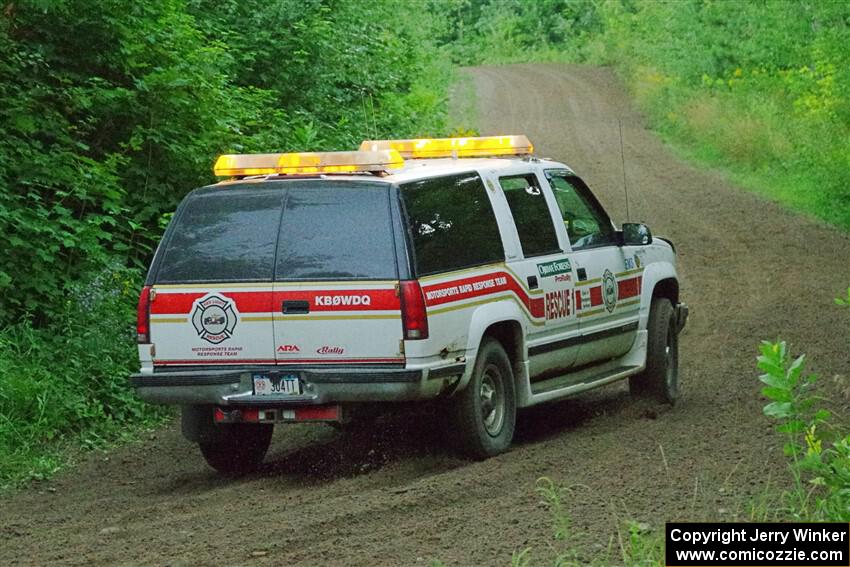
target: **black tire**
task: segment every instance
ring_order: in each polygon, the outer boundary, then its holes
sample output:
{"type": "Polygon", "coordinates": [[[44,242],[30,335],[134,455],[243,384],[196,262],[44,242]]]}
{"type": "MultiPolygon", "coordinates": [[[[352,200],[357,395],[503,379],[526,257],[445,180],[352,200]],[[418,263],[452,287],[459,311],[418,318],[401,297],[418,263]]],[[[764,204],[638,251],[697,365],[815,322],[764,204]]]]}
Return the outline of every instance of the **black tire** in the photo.
{"type": "Polygon", "coordinates": [[[218,472],[228,475],[240,475],[249,473],[256,470],[262,462],[270,444],[274,426],[270,424],[250,424],[239,423],[231,424],[213,425],[205,430],[198,444],[202,454],[209,465],[218,472]]]}
{"type": "Polygon", "coordinates": [[[510,446],[514,433],[516,417],[516,404],[513,372],[510,361],[502,345],[496,340],[490,337],[485,337],[481,344],[470,381],[466,388],[451,398],[451,432],[463,453],[472,458],[482,460],[504,452],[510,446]]]}
{"type": "Polygon", "coordinates": [[[673,405],[679,397],[678,338],[678,331],[674,308],[667,298],[654,298],[651,304],[648,325],[648,338],[646,367],[642,373],[629,377],[629,389],[633,396],[650,398],[656,401],[673,405]]]}

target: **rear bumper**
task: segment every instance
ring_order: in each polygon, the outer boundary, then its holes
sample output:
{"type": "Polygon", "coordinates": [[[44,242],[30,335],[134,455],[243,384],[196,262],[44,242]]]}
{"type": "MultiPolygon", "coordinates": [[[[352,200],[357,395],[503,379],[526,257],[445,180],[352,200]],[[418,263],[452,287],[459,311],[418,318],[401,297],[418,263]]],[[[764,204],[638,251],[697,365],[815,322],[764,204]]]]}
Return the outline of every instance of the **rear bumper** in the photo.
{"type": "Polygon", "coordinates": [[[463,374],[464,364],[434,369],[414,369],[336,368],[332,369],[264,367],[231,368],[219,370],[158,372],[151,374],[133,374],[129,381],[141,399],[153,403],[187,405],[205,405],[261,407],[291,407],[340,403],[411,401],[436,397],[463,374]],[[297,373],[301,379],[303,393],[299,395],[284,394],[269,396],[254,396],[252,375],[259,372],[266,374],[277,373],[297,373]]]}

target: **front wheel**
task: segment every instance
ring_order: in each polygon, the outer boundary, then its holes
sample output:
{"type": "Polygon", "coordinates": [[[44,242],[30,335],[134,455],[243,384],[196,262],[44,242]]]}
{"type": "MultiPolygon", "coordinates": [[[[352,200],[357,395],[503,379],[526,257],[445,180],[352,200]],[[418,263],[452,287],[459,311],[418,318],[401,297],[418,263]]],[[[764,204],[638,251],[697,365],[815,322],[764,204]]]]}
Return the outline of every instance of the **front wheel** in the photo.
{"type": "Polygon", "coordinates": [[[629,391],[633,396],[650,398],[660,402],[673,405],[679,397],[679,330],[676,324],[676,313],[669,299],[655,298],[649,308],[649,321],[647,328],[646,368],[639,374],[629,377],[629,391]]]}
{"type": "Polygon", "coordinates": [[[646,367],[643,372],[629,378],[630,393],[635,396],[648,397],[663,403],[674,404],[679,396],[678,339],[678,327],[672,302],[665,298],[656,298],[652,300],[647,330],[648,337],[646,367]]]}
{"type": "Polygon", "coordinates": [[[262,462],[270,444],[274,426],[270,424],[251,424],[238,423],[234,424],[214,424],[206,430],[199,440],[199,447],[206,461],[213,469],[228,475],[237,475],[249,473],[257,469],[262,462]]]}
{"type": "Polygon", "coordinates": [[[510,361],[502,345],[495,339],[488,337],[482,342],[469,384],[451,400],[453,435],[465,453],[474,459],[485,459],[503,452],[510,446],[514,433],[516,414],[516,404],[514,388],[514,377],[510,361]]]}

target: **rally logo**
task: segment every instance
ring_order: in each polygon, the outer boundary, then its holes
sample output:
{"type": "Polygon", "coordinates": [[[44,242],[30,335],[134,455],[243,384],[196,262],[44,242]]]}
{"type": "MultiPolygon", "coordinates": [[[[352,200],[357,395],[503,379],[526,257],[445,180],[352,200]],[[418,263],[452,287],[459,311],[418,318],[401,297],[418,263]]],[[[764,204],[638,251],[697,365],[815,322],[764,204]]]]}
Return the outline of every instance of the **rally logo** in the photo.
{"type": "Polygon", "coordinates": [[[200,338],[214,344],[218,344],[232,337],[238,318],[238,314],[232,301],[217,294],[210,294],[196,301],[192,315],[192,323],[200,338]]]}
{"type": "Polygon", "coordinates": [[[608,312],[612,312],[616,307],[618,296],[618,286],[615,278],[611,271],[606,269],[603,275],[602,282],[603,299],[608,312]]]}
{"type": "Polygon", "coordinates": [[[336,346],[325,345],[317,349],[315,353],[322,355],[342,355],[345,351],[344,347],[336,346]]]}

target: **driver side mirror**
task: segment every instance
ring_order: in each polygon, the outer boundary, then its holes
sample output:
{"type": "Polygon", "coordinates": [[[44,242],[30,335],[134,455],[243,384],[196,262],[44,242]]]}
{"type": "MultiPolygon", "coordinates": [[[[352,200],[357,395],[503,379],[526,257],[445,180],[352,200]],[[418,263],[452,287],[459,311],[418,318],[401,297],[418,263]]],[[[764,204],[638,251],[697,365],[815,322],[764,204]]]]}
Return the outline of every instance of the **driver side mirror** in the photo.
{"type": "Polygon", "coordinates": [[[622,245],[629,246],[643,246],[651,244],[653,240],[653,238],[649,227],[641,223],[625,223],[622,225],[621,238],[622,245]]]}

